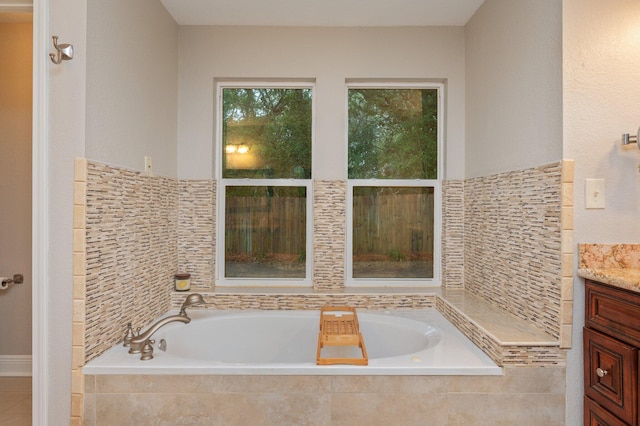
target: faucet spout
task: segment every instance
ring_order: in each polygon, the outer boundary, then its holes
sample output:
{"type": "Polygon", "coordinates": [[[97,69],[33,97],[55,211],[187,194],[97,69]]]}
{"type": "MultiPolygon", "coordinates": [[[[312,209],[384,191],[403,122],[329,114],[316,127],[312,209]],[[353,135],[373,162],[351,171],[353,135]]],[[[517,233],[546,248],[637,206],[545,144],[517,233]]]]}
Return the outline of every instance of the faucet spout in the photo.
{"type": "Polygon", "coordinates": [[[188,307],[200,305],[206,305],[206,304],[201,294],[197,293],[193,293],[186,297],[186,298],[182,305],[178,315],[169,316],[159,320],[148,328],[145,332],[131,338],[129,353],[132,354],[136,354],[141,353],[142,349],[146,343],[156,331],[167,324],[174,322],[181,322],[188,324],[192,319],[187,315],[186,310],[188,307]]]}
{"type": "Polygon", "coordinates": [[[135,337],[131,339],[129,353],[134,354],[140,353],[143,346],[157,330],[166,325],[172,322],[182,322],[188,324],[191,320],[188,316],[179,314],[180,315],[174,315],[161,319],[149,327],[146,331],[135,337]]]}

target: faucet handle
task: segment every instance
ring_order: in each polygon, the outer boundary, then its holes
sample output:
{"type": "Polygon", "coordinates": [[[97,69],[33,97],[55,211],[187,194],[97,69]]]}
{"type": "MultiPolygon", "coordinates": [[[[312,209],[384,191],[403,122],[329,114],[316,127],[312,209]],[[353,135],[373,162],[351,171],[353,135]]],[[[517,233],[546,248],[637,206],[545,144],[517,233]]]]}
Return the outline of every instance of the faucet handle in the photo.
{"type": "Polygon", "coordinates": [[[146,340],[141,351],[141,360],[149,360],[153,359],[153,349],[154,351],[152,344],[154,344],[156,340],[148,339],[150,340],[146,340]]]}
{"type": "Polygon", "coordinates": [[[129,347],[130,345],[131,340],[135,337],[131,322],[129,322],[126,327],[125,335],[123,341],[123,346],[125,347],[129,347]]]}

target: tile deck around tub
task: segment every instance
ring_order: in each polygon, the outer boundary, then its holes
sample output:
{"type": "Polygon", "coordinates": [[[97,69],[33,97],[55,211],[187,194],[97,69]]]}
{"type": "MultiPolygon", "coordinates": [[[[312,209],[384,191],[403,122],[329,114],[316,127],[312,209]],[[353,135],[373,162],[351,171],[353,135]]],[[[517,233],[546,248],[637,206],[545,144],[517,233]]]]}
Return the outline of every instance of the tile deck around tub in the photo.
{"type": "Polygon", "coordinates": [[[551,346],[558,346],[558,341],[541,329],[533,326],[528,322],[493,305],[481,298],[467,291],[458,290],[452,291],[445,291],[444,299],[450,304],[496,338],[502,345],[551,346]]]}

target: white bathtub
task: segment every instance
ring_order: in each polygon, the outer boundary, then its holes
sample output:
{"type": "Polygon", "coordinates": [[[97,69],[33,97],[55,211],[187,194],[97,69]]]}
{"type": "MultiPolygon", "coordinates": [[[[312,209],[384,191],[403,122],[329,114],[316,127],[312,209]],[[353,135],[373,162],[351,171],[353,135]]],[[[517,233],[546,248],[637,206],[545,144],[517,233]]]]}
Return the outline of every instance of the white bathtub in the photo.
{"type": "Polygon", "coordinates": [[[188,313],[192,320],[189,324],[171,323],[155,333],[154,359],[142,362],[139,355],[128,354],[128,348],[117,345],[87,364],[83,370],[85,374],[202,374],[223,375],[228,374],[249,375],[502,375],[502,370],[497,365],[434,309],[411,311],[395,311],[387,312],[358,310],[358,316],[369,359],[368,366],[344,365],[316,365],[316,354],[319,324],[319,311],[223,311],[190,309],[188,313]],[[157,346],[162,339],[166,344],[166,351],[160,350],[157,346]]]}

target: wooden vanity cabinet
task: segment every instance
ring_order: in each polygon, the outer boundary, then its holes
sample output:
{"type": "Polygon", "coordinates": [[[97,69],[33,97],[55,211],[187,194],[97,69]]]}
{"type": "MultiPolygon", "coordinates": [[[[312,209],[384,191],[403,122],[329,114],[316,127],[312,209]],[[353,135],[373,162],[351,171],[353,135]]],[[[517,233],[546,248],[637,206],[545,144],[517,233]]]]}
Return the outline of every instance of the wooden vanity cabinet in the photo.
{"type": "Polygon", "coordinates": [[[639,372],[638,349],[640,345],[640,293],[633,292],[586,279],[586,303],[584,337],[584,380],[585,384],[584,409],[584,425],[595,426],[638,425],[639,372]]]}

